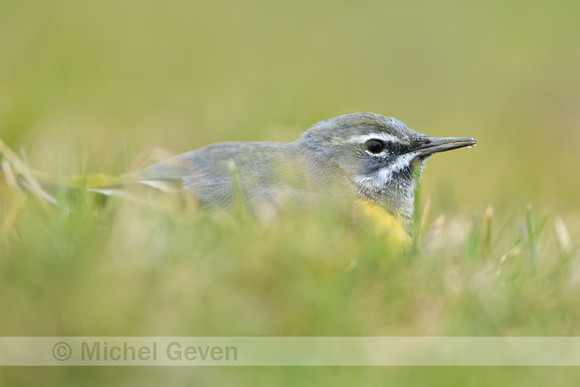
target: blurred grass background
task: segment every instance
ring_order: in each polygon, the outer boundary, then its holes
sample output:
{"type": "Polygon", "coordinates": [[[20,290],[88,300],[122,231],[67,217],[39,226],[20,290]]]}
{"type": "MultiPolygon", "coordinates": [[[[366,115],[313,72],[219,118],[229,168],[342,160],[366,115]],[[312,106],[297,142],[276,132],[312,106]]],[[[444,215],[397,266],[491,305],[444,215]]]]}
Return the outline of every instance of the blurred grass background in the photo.
{"type": "MultiPolygon", "coordinates": [[[[573,1],[317,1],[269,2],[260,0],[226,1],[0,1],[0,138],[15,149],[23,149],[32,168],[57,173],[101,172],[122,173],[140,166],[157,147],[176,154],[219,141],[293,140],[316,121],[347,113],[369,111],[398,118],[417,131],[434,136],[465,136],[478,138],[478,147],[434,156],[423,175],[422,198],[431,202],[430,223],[445,213],[446,228],[424,248],[429,252],[402,261],[377,246],[377,240],[356,240],[322,221],[301,221],[267,231],[245,230],[199,216],[137,209],[115,202],[101,210],[83,206],[71,216],[28,202],[16,224],[0,241],[0,335],[578,335],[578,255],[562,248],[553,233],[556,216],[561,216],[575,244],[579,232],[580,142],[580,3],[573,1]],[[490,203],[495,208],[493,246],[483,247],[477,230],[490,203]],[[525,225],[527,203],[532,203],[538,224],[546,213],[546,226],[537,240],[525,225]],[[539,268],[529,263],[536,253],[540,257],[539,268]]],[[[329,380],[335,384],[391,382],[395,384],[511,384],[552,381],[569,382],[578,377],[576,369],[473,369],[387,368],[118,370],[64,369],[6,371],[5,385],[50,380],[58,384],[103,383],[139,384],[169,382],[292,384],[329,380]]]]}

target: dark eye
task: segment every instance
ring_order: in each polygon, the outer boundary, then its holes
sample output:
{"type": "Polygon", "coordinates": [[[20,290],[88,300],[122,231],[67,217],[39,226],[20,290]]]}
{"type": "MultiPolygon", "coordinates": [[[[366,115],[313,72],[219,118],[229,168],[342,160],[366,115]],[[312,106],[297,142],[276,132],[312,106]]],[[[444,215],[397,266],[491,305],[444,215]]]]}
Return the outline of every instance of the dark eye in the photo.
{"type": "Polygon", "coordinates": [[[385,147],[385,143],[381,140],[371,139],[366,142],[365,145],[368,151],[374,154],[378,154],[382,152],[383,151],[385,147]]]}

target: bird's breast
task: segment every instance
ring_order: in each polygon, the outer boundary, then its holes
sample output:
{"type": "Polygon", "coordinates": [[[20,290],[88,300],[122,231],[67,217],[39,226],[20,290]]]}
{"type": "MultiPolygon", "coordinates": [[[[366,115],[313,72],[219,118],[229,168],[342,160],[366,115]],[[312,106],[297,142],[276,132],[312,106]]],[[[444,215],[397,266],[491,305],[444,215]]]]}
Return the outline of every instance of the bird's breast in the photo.
{"type": "Polygon", "coordinates": [[[402,219],[388,212],[381,206],[363,199],[357,199],[354,208],[354,215],[357,222],[362,222],[371,226],[377,233],[384,234],[387,239],[389,245],[394,246],[409,246],[411,243],[411,236],[406,230],[402,219]]]}

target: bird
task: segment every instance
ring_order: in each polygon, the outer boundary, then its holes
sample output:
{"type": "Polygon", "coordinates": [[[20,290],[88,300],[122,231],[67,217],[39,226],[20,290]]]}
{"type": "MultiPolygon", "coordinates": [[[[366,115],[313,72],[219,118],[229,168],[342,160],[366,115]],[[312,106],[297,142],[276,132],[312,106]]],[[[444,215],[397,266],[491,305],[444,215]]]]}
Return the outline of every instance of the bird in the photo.
{"type": "Polygon", "coordinates": [[[343,115],[318,122],[308,129],[295,142],[227,142],[214,144],[176,156],[168,160],[155,164],[128,176],[133,182],[154,186],[164,182],[177,182],[203,206],[232,208],[237,198],[253,212],[264,217],[271,217],[286,203],[290,202],[304,209],[314,208],[320,202],[332,199],[353,199],[359,212],[396,236],[395,239],[407,239],[412,233],[414,210],[415,173],[423,168],[425,161],[435,153],[477,145],[474,138],[455,137],[437,138],[417,133],[395,118],[364,112],[343,115]]]}
{"type": "MultiPolygon", "coordinates": [[[[396,118],[362,112],[343,115],[320,121],[309,128],[294,142],[226,142],[213,144],[178,155],[135,172],[128,173],[118,178],[97,174],[83,180],[85,189],[105,195],[118,195],[128,185],[146,185],[162,191],[169,191],[175,187],[196,199],[201,207],[230,209],[239,204],[261,219],[271,219],[288,206],[306,212],[326,202],[353,203],[353,218],[370,220],[379,229],[387,232],[394,243],[407,243],[413,231],[415,188],[425,161],[435,153],[477,145],[474,138],[455,137],[437,138],[415,132],[396,118]]],[[[45,197],[52,198],[38,187],[49,180],[40,174],[38,185],[25,173],[22,181],[45,197]]],[[[69,187],[82,185],[69,178],[69,187]]]]}

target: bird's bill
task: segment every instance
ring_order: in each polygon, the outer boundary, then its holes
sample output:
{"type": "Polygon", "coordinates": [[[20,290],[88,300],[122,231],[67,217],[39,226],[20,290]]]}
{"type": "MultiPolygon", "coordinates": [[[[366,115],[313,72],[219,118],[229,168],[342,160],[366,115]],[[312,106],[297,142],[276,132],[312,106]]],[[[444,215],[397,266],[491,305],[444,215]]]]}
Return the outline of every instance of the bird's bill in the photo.
{"type": "Polygon", "coordinates": [[[465,147],[469,147],[477,145],[477,140],[470,138],[454,137],[442,138],[438,138],[428,137],[415,148],[410,151],[413,152],[417,152],[419,156],[423,156],[430,155],[434,153],[442,152],[460,148],[465,147]]]}

